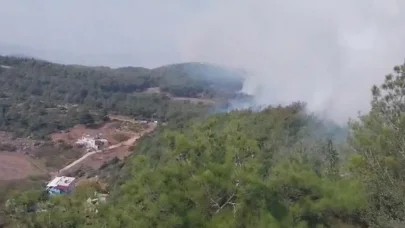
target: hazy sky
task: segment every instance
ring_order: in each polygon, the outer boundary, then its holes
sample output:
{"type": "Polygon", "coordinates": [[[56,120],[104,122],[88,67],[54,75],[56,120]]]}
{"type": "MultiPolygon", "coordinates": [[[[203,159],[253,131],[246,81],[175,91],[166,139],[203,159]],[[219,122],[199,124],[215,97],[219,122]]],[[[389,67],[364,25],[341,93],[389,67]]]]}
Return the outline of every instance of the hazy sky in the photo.
{"type": "Polygon", "coordinates": [[[390,72],[393,65],[402,63],[405,56],[405,0],[196,0],[141,0],[71,0],[67,1],[45,0],[2,0],[0,4],[0,47],[19,45],[48,59],[58,61],[97,65],[106,64],[115,65],[129,65],[153,67],[169,63],[188,61],[205,61],[245,68],[251,72],[250,77],[244,88],[255,95],[262,104],[284,103],[296,100],[306,100],[311,110],[320,111],[337,120],[344,120],[349,116],[353,116],[360,110],[367,110],[370,98],[370,88],[372,84],[380,82],[385,74],[390,72]]]}

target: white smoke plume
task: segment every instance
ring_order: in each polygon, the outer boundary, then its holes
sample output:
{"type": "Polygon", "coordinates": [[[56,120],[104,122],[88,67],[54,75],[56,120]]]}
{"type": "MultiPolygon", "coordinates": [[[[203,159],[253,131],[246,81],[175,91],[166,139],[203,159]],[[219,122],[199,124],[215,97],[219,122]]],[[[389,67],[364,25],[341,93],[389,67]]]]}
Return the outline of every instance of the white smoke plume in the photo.
{"type": "Polygon", "coordinates": [[[384,75],[390,72],[394,65],[402,63],[405,56],[405,0],[206,0],[174,1],[154,0],[147,1],[133,0],[110,1],[90,0],[75,0],[65,1],[43,0],[34,1],[22,0],[2,0],[0,10],[0,26],[2,33],[0,37],[0,50],[3,44],[14,44],[26,46],[40,51],[42,56],[54,61],[98,65],[132,65],[149,67],[178,62],[195,61],[209,62],[246,69],[249,73],[249,77],[244,87],[244,91],[254,95],[258,104],[282,104],[300,100],[307,102],[310,110],[315,111],[335,120],[345,122],[349,116],[356,116],[358,111],[368,111],[370,98],[370,89],[372,84],[381,82],[384,75]]]}
{"type": "Polygon", "coordinates": [[[348,117],[355,117],[358,111],[368,111],[371,85],[380,82],[385,74],[390,73],[393,66],[401,63],[405,56],[405,1],[385,0],[332,1],[318,0],[300,1],[296,0],[276,1],[261,0],[245,1],[221,1],[210,11],[202,15],[191,24],[186,36],[181,39],[182,47],[187,59],[213,62],[245,68],[251,72],[243,90],[255,96],[257,104],[283,104],[299,100],[307,102],[310,110],[344,123],[348,117]]]}

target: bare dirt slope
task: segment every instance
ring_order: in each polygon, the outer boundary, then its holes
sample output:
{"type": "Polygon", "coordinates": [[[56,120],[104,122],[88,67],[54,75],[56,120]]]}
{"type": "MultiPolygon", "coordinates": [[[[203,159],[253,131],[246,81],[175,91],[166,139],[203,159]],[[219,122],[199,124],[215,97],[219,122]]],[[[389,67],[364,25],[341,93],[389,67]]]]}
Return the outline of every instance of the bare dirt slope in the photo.
{"type": "Polygon", "coordinates": [[[106,162],[116,157],[122,159],[130,154],[130,147],[135,144],[137,140],[145,134],[153,131],[158,124],[153,122],[146,123],[142,121],[137,121],[128,117],[122,116],[111,116],[112,120],[98,126],[87,127],[83,125],[78,125],[68,130],[54,133],[50,135],[53,142],[48,142],[32,140],[27,138],[13,138],[8,132],[0,132],[0,181],[4,181],[24,179],[31,175],[47,174],[51,173],[51,175],[60,170],[64,172],[69,171],[83,165],[96,169],[106,162]],[[86,149],[77,146],[76,141],[84,136],[95,137],[106,139],[108,143],[99,151],[86,153],[86,149]]]}
{"type": "Polygon", "coordinates": [[[35,161],[33,151],[43,142],[29,139],[25,138],[15,138],[9,133],[0,131],[0,181],[9,180],[23,179],[31,175],[35,175],[44,173],[45,171],[39,161],[35,161]]]}
{"type": "Polygon", "coordinates": [[[132,150],[131,149],[132,146],[136,145],[136,141],[144,135],[150,133],[156,129],[157,125],[156,123],[149,123],[149,127],[139,134],[121,143],[114,146],[107,151],[105,151],[101,153],[96,153],[86,159],[84,163],[89,166],[95,169],[97,169],[107,161],[108,161],[116,157],[120,159],[123,159],[131,154],[132,150]]]}
{"type": "Polygon", "coordinates": [[[73,144],[80,138],[87,135],[91,137],[95,137],[99,136],[100,138],[107,139],[110,145],[115,144],[119,142],[114,136],[117,132],[123,133],[119,129],[122,124],[118,121],[113,121],[102,124],[98,127],[90,128],[83,125],[77,125],[70,129],[63,131],[51,134],[52,140],[56,142],[59,141],[63,141],[70,144],[73,144]]]}
{"type": "Polygon", "coordinates": [[[94,129],[87,130],[81,126],[77,126],[73,128],[68,132],[60,133],[58,135],[54,134],[52,138],[55,140],[61,140],[68,141],[73,144],[74,142],[83,135],[96,135],[102,132],[104,137],[109,140],[109,146],[103,149],[86,153],[80,158],[76,160],[59,170],[59,174],[62,174],[73,171],[79,167],[86,166],[97,169],[104,163],[116,157],[122,159],[129,155],[131,151],[128,149],[135,144],[137,140],[145,134],[152,132],[157,127],[157,123],[153,122],[146,123],[142,123],[124,116],[109,116],[113,120],[114,128],[109,122],[102,127],[98,131],[94,129]],[[127,137],[122,141],[118,140],[116,136],[120,134],[126,134],[127,137]]]}
{"type": "Polygon", "coordinates": [[[43,174],[43,170],[28,156],[23,154],[12,152],[0,152],[0,181],[9,180],[24,179],[31,175],[43,174]]]}

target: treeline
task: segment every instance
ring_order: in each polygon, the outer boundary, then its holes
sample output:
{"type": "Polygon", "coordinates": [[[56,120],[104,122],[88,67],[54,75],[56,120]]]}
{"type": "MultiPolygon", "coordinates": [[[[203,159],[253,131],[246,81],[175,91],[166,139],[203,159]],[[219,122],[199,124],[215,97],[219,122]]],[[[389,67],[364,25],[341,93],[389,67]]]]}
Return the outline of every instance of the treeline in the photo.
{"type": "MultiPolygon", "coordinates": [[[[75,90],[77,97],[73,98],[66,98],[72,103],[76,103],[83,100],[89,92],[100,96],[101,93],[116,92],[129,93],[138,92],[142,92],[149,88],[159,87],[164,91],[171,92],[175,96],[192,97],[209,96],[213,96],[222,91],[237,91],[241,89],[243,80],[241,74],[237,72],[233,72],[220,67],[206,64],[191,63],[177,64],[170,65],[153,69],[148,69],[140,67],[127,67],[115,69],[104,67],[90,67],[75,65],[65,65],[52,63],[40,60],[0,56],[0,65],[6,66],[13,74],[16,71],[26,75],[19,76],[28,80],[35,80],[34,84],[30,86],[25,86],[22,84],[16,87],[22,90],[29,88],[32,95],[37,95],[46,92],[46,85],[43,89],[35,87],[41,84],[57,87],[58,88],[55,94],[62,96],[64,92],[75,90]],[[87,90],[82,88],[81,83],[88,83],[89,89],[87,90]],[[65,83],[63,86],[59,83],[65,83]]],[[[3,67],[3,72],[7,69],[3,67]]]]}
{"type": "MultiPolygon", "coordinates": [[[[212,87],[215,81],[197,77],[202,75],[184,69],[188,64],[169,66],[152,70],[131,67],[115,69],[104,67],[90,67],[71,65],[64,65],[33,59],[0,56],[0,130],[11,131],[18,136],[25,136],[32,135],[42,137],[56,130],[64,129],[76,124],[89,117],[90,112],[94,121],[102,119],[106,113],[115,112],[126,115],[130,115],[146,119],[158,119],[164,121],[177,115],[185,110],[193,112],[198,112],[206,108],[201,105],[194,105],[175,102],[163,93],[159,94],[144,93],[147,89],[157,87],[176,96],[196,97],[201,96],[226,96],[220,89],[212,87]]],[[[228,92],[240,89],[241,81],[237,81],[232,86],[224,87],[228,92]]]]}

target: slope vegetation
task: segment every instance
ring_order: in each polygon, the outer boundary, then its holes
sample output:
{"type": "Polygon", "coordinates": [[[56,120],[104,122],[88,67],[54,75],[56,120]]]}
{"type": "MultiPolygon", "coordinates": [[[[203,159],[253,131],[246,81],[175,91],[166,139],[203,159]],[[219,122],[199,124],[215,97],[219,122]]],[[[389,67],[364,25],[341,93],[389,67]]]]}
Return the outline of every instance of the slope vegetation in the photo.
{"type": "Polygon", "coordinates": [[[78,186],[73,195],[49,198],[39,190],[32,190],[11,196],[6,211],[9,219],[8,224],[14,227],[112,227],[234,227],[238,228],[257,227],[304,228],[333,227],[360,228],[371,227],[390,228],[405,227],[405,158],[404,154],[405,130],[405,65],[394,67],[394,74],[387,75],[382,85],[372,87],[372,110],[351,123],[348,140],[341,145],[336,144],[329,128],[315,117],[305,113],[305,106],[299,102],[286,106],[268,107],[261,112],[239,111],[219,114],[191,121],[183,119],[158,129],[154,134],[142,139],[131,156],[124,162],[115,161],[103,167],[100,176],[105,176],[111,182],[107,190],[96,183],[78,186]],[[97,192],[109,192],[108,201],[95,205],[90,203],[97,192]]]}
{"type": "Polygon", "coordinates": [[[74,65],[63,65],[34,59],[0,56],[0,65],[8,67],[0,69],[0,130],[11,131],[18,136],[34,136],[43,137],[57,130],[65,129],[79,123],[90,123],[100,121],[109,113],[113,112],[138,118],[166,120],[178,114],[184,107],[191,112],[201,112],[208,103],[196,104],[182,100],[174,100],[170,97],[207,98],[223,97],[240,89],[242,84],[241,79],[231,79],[229,71],[227,77],[222,77],[227,71],[220,68],[208,65],[200,65],[196,68],[194,63],[167,66],[155,69],[138,68],[132,67],[113,69],[106,67],[90,67],[74,65]],[[149,88],[159,88],[162,92],[167,92],[170,96],[163,93],[146,93],[149,88]],[[217,78],[206,76],[214,72],[217,78]],[[234,82],[224,84],[220,78],[226,78],[226,82],[234,82]]]}
{"type": "Polygon", "coordinates": [[[102,189],[96,185],[80,186],[73,195],[48,199],[39,191],[30,191],[11,197],[13,203],[6,208],[10,219],[9,223],[18,227],[212,227],[278,227],[282,228],[343,227],[405,227],[405,220],[405,174],[403,148],[405,124],[404,105],[405,66],[397,66],[394,75],[388,75],[382,85],[373,87],[372,111],[351,123],[349,140],[342,145],[335,144],[327,127],[313,116],[305,114],[303,105],[299,102],[283,107],[269,107],[260,112],[238,111],[217,115],[197,121],[182,121],[160,129],[151,136],[144,138],[135,149],[135,153],[125,162],[115,162],[104,167],[111,180],[108,201],[90,209],[86,199],[102,189]]]}
{"type": "MultiPolygon", "coordinates": [[[[303,104],[297,103],[286,107],[270,107],[261,112],[240,111],[217,115],[204,120],[189,122],[183,127],[173,126],[165,128],[142,140],[134,155],[116,170],[111,182],[109,202],[101,207],[96,215],[92,212],[76,214],[72,211],[86,211],[86,203],[70,207],[69,202],[85,200],[92,191],[92,187],[81,189],[74,196],[57,199],[33,201],[44,207],[53,205],[51,209],[39,214],[34,212],[28,221],[41,226],[43,219],[51,215],[56,225],[65,222],[61,212],[67,209],[72,227],[104,227],[303,227],[312,227],[325,224],[361,225],[361,220],[356,220],[356,211],[365,205],[364,187],[360,181],[340,177],[339,170],[340,162],[332,142],[325,138],[312,136],[308,122],[317,122],[315,117],[302,114],[303,104]]],[[[318,131],[327,132],[326,126],[318,125],[318,131]]],[[[20,223],[22,218],[15,214],[15,222],[20,223]]]]}

